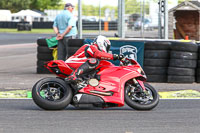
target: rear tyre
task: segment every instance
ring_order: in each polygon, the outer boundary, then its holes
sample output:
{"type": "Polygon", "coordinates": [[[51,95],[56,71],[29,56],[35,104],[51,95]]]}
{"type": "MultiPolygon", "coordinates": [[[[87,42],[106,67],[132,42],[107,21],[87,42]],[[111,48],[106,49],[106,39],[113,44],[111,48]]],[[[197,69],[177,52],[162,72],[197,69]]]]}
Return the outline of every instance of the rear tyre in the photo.
{"type": "Polygon", "coordinates": [[[72,97],[72,91],[70,86],[68,85],[61,79],[53,77],[48,77],[50,78],[46,78],[42,79],[35,84],[32,89],[32,97],[34,102],[41,108],[47,110],[59,110],[64,109],[68,106],[71,101],[72,97]]]}
{"type": "Polygon", "coordinates": [[[139,92],[137,88],[134,89],[134,92],[131,92],[131,87],[135,87],[132,85],[130,86],[128,83],[125,87],[125,96],[124,96],[126,104],[132,108],[138,110],[150,110],[154,108],[158,105],[159,101],[159,96],[157,92],[152,86],[147,83],[144,83],[144,85],[146,89],[145,96],[142,96],[140,92],[139,92]]]}

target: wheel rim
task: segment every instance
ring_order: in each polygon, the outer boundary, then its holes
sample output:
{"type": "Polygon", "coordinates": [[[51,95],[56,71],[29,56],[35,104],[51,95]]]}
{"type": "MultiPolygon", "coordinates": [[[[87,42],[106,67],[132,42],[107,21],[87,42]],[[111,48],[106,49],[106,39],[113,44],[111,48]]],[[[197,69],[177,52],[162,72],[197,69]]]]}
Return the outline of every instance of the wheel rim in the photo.
{"type": "Polygon", "coordinates": [[[139,90],[140,89],[134,88],[134,92],[129,91],[131,90],[130,88],[132,87],[128,87],[127,91],[126,93],[131,100],[132,101],[139,104],[143,105],[147,105],[153,103],[155,99],[155,95],[153,93],[151,89],[145,86],[145,90],[146,89],[142,94],[139,90]]]}
{"type": "Polygon", "coordinates": [[[46,82],[45,84],[44,82],[38,90],[38,95],[44,99],[50,101],[58,101],[64,97],[66,92],[65,89],[65,87],[59,83],[57,82],[46,82]]]}

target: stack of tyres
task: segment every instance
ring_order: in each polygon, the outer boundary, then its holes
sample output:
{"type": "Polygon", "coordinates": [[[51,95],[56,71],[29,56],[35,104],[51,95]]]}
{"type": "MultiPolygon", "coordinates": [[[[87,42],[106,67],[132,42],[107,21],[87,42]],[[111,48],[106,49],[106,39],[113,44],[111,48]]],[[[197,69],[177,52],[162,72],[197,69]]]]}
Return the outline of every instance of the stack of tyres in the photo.
{"type": "Polygon", "coordinates": [[[197,63],[196,76],[196,82],[199,83],[200,83],[200,42],[199,41],[197,42],[198,46],[198,58],[197,63]]]}
{"type": "Polygon", "coordinates": [[[195,80],[195,71],[197,64],[198,53],[197,55],[198,48],[197,44],[192,42],[172,42],[171,49],[170,57],[170,61],[168,69],[168,82],[171,83],[193,83],[195,80]]]}
{"type": "Polygon", "coordinates": [[[170,44],[172,43],[165,41],[150,41],[145,43],[144,61],[144,70],[147,76],[147,81],[150,82],[167,82],[167,73],[169,61],[170,49],[170,44]]]}
{"type": "Polygon", "coordinates": [[[46,43],[46,38],[39,38],[37,41],[38,46],[37,47],[37,67],[36,72],[39,74],[46,74],[50,73],[48,69],[45,67],[44,66],[45,62],[52,60],[53,60],[52,52],[53,50],[48,48],[47,41],[46,43]]]}
{"type": "Polygon", "coordinates": [[[68,42],[68,57],[72,56],[84,43],[84,39],[69,39],[68,42]]]}

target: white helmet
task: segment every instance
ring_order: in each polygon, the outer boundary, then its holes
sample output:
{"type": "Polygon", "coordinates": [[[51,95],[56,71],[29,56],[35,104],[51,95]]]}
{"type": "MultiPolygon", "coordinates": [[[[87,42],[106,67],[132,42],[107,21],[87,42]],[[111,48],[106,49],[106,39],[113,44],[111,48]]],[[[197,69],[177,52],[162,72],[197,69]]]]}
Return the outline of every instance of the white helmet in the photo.
{"type": "Polygon", "coordinates": [[[108,39],[104,36],[99,35],[98,37],[94,39],[94,44],[96,44],[97,45],[99,50],[105,52],[107,52],[108,53],[110,49],[111,44],[109,40],[110,39],[108,39]]]}

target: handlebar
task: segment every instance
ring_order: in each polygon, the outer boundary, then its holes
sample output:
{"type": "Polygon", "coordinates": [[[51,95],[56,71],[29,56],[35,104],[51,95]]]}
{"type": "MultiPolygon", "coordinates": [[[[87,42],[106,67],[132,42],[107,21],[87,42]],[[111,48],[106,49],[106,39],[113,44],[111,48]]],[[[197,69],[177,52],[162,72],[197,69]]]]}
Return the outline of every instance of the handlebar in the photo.
{"type": "Polygon", "coordinates": [[[132,59],[130,59],[126,57],[125,57],[119,61],[121,62],[123,66],[126,66],[130,64],[132,65],[137,64],[137,61],[136,61],[132,59]]]}

